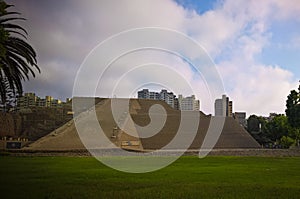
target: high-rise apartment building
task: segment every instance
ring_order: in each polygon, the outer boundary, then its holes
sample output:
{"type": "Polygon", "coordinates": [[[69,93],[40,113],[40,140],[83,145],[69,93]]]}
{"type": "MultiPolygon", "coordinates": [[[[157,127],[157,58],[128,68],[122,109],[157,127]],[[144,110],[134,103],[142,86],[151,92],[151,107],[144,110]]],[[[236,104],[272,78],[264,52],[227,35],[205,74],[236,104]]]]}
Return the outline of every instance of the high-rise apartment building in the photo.
{"type": "Polygon", "coordinates": [[[159,93],[155,92],[149,92],[149,99],[158,100],[160,99],[160,97],[159,93]]]}
{"type": "Polygon", "coordinates": [[[161,90],[161,92],[157,92],[149,91],[148,89],[144,89],[140,91],[138,91],[138,98],[141,99],[147,99],[160,100],[164,101],[173,108],[176,108],[176,96],[171,92],[166,91],[168,90],[161,90]]]}
{"type": "Polygon", "coordinates": [[[163,89],[159,94],[160,98],[160,100],[163,100],[164,101],[173,108],[175,108],[175,102],[176,94],[175,96],[172,92],[168,92],[168,91],[163,89]]]}
{"type": "Polygon", "coordinates": [[[36,106],[37,96],[36,97],[35,93],[25,93],[24,96],[18,98],[17,102],[18,106],[23,107],[27,107],[25,108],[36,106]]]}
{"type": "Polygon", "coordinates": [[[144,89],[140,91],[138,91],[138,98],[141,99],[150,99],[149,96],[149,90],[148,89],[144,89]]]}
{"type": "Polygon", "coordinates": [[[173,108],[177,110],[191,110],[198,111],[200,108],[200,101],[195,99],[195,96],[193,95],[189,97],[184,97],[181,95],[180,94],[178,99],[175,94],[173,92],[169,92],[165,89],[163,89],[159,92],[154,92],[147,90],[149,89],[144,89],[139,91],[138,92],[138,98],[141,99],[147,99],[160,100],[164,101],[173,108]]]}
{"type": "Polygon", "coordinates": [[[233,103],[234,102],[230,101],[228,103],[228,109],[227,116],[232,117],[233,117],[233,103]]]}
{"type": "Polygon", "coordinates": [[[36,105],[36,106],[41,107],[46,107],[46,99],[41,98],[37,98],[36,105]]]}
{"type": "Polygon", "coordinates": [[[181,95],[180,94],[178,98],[179,108],[181,110],[187,110],[196,111],[200,109],[200,101],[195,99],[195,95],[193,95],[188,97],[184,97],[181,95]]]}
{"type": "Polygon", "coordinates": [[[222,98],[220,99],[216,99],[215,102],[215,116],[232,117],[233,115],[232,116],[233,106],[233,102],[231,101],[229,101],[229,97],[225,96],[227,95],[222,95],[222,98]]]}
{"type": "Polygon", "coordinates": [[[52,101],[53,101],[53,97],[51,96],[47,96],[45,97],[46,107],[51,107],[52,101]]]}
{"type": "Polygon", "coordinates": [[[223,110],[223,106],[222,99],[216,99],[215,102],[215,116],[224,116],[223,110]]]}

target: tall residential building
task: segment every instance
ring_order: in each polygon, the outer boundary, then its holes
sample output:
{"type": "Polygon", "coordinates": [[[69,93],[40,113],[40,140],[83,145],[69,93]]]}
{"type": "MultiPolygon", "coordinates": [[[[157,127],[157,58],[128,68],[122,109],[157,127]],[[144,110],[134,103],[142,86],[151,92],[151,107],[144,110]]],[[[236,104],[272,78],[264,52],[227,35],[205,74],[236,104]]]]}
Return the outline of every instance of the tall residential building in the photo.
{"type": "Polygon", "coordinates": [[[199,111],[200,109],[200,101],[195,99],[195,95],[190,96],[188,97],[184,97],[181,95],[180,94],[178,99],[176,96],[173,92],[169,92],[165,89],[163,89],[159,92],[154,92],[147,90],[149,89],[144,89],[139,91],[138,92],[138,98],[141,99],[147,99],[160,100],[164,101],[173,108],[177,110],[184,110],[199,111]]]}
{"type": "Polygon", "coordinates": [[[232,117],[233,117],[233,102],[231,101],[229,101],[228,105],[228,109],[227,116],[232,117]]]}
{"type": "Polygon", "coordinates": [[[158,100],[160,99],[160,94],[157,92],[149,92],[149,99],[158,100]]]}
{"type": "Polygon", "coordinates": [[[138,91],[138,98],[141,99],[149,99],[149,90],[148,89],[144,89],[140,91],[138,91]]]}
{"type": "Polygon", "coordinates": [[[223,115],[221,116],[229,116],[227,115],[228,109],[228,105],[229,99],[226,95],[222,95],[222,108],[223,112],[222,113],[223,115]]]}
{"type": "Polygon", "coordinates": [[[19,97],[17,101],[17,105],[18,107],[22,107],[26,108],[36,106],[37,96],[36,97],[35,93],[25,93],[23,96],[19,97]]]}
{"type": "Polygon", "coordinates": [[[160,96],[160,100],[163,100],[164,101],[173,108],[175,108],[175,102],[176,94],[175,96],[172,92],[168,92],[168,91],[163,89],[159,94],[160,96]]]}
{"type": "Polygon", "coordinates": [[[229,97],[225,96],[227,95],[222,95],[222,98],[220,99],[216,99],[215,102],[215,116],[232,117],[233,115],[232,116],[233,106],[233,102],[231,101],[229,101],[229,97]]]}
{"type": "Polygon", "coordinates": [[[54,99],[51,101],[51,105],[49,106],[54,107],[61,107],[62,105],[62,101],[58,99],[54,99]]]}
{"type": "Polygon", "coordinates": [[[194,103],[194,110],[198,110],[199,112],[200,108],[200,100],[195,100],[194,103]]]}
{"type": "Polygon", "coordinates": [[[168,90],[163,89],[159,92],[154,92],[148,90],[148,89],[144,89],[140,91],[138,91],[138,98],[141,99],[147,99],[160,100],[164,101],[173,108],[176,109],[178,108],[178,102],[176,96],[171,92],[166,91],[168,90]]]}
{"type": "Polygon", "coordinates": [[[37,98],[37,100],[36,105],[40,107],[46,107],[46,99],[41,98],[37,98]]]}
{"type": "Polygon", "coordinates": [[[188,97],[184,97],[181,95],[180,94],[178,98],[179,108],[181,110],[185,110],[198,111],[200,108],[200,101],[195,99],[195,95],[190,96],[188,97]]]}
{"type": "Polygon", "coordinates": [[[47,107],[51,107],[51,104],[53,100],[53,97],[51,96],[46,96],[45,99],[46,103],[45,101],[46,104],[44,105],[47,107]]]}
{"type": "Polygon", "coordinates": [[[174,104],[174,109],[176,110],[180,110],[179,106],[179,102],[178,98],[175,97],[174,104]]]}
{"type": "Polygon", "coordinates": [[[223,112],[223,108],[222,99],[216,99],[215,102],[215,116],[225,116],[223,112]]]}
{"type": "Polygon", "coordinates": [[[164,90],[161,90],[160,94],[159,92],[160,98],[160,100],[167,102],[169,97],[168,96],[168,91],[163,89],[164,90]]]}

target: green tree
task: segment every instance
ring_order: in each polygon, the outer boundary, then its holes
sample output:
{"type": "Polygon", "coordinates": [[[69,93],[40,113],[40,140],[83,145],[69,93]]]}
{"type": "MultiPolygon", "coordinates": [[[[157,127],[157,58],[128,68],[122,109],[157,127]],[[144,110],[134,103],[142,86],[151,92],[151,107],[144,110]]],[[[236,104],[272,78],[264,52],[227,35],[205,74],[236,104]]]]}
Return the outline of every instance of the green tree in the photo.
{"type": "Polygon", "coordinates": [[[300,140],[300,129],[298,128],[290,127],[289,125],[289,131],[288,133],[289,137],[293,138],[295,141],[295,143],[298,147],[300,143],[299,144],[300,140]]]}
{"type": "Polygon", "coordinates": [[[300,87],[299,85],[298,92],[294,90],[291,91],[287,98],[286,105],[286,111],[285,111],[288,118],[288,121],[291,127],[296,128],[300,128],[300,87]]]}
{"type": "Polygon", "coordinates": [[[267,121],[262,117],[261,116],[251,115],[247,120],[247,130],[258,143],[262,144],[266,144],[271,142],[271,140],[267,137],[266,132],[266,125],[267,121]]]}
{"type": "Polygon", "coordinates": [[[284,115],[277,115],[270,121],[266,124],[266,133],[269,139],[270,139],[274,142],[278,141],[284,136],[288,136],[289,128],[288,120],[286,116],[284,115]]]}
{"type": "Polygon", "coordinates": [[[259,132],[263,131],[263,130],[265,126],[266,121],[261,117],[254,115],[252,115],[248,118],[247,123],[247,129],[249,133],[254,132],[259,132]]]}
{"type": "Polygon", "coordinates": [[[282,136],[281,140],[280,138],[280,143],[284,148],[288,148],[294,144],[294,140],[288,136],[282,136]]]}
{"type": "Polygon", "coordinates": [[[35,50],[26,42],[27,38],[27,33],[25,29],[18,25],[12,22],[16,20],[25,20],[24,18],[18,17],[21,13],[7,11],[8,8],[12,7],[12,5],[8,5],[3,1],[0,0],[0,105],[6,105],[9,99],[10,98],[14,98],[18,95],[22,95],[23,91],[22,81],[29,80],[29,76],[31,75],[35,77],[34,69],[37,69],[39,73],[41,71],[37,65],[36,56],[35,50]]]}

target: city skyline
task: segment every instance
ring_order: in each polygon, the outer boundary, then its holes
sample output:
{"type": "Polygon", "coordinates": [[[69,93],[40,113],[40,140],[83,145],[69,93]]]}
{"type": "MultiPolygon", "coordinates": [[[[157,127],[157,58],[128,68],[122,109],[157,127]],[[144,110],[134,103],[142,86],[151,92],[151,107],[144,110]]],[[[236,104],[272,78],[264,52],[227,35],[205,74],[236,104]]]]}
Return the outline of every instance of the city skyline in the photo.
{"type": "MultiPolygon", "coordinates": [[[[285,107],[285,102],[290,90],[297,89],[300,72],[296,65],[300,62],[298,54],[300,47],[300,32],[299,28],[300,2],[291,1],[269,0],[258,3],[254,1],[242,1],[238,2],[229,0],[219,1],[152,1],[118,2],[90,1],[89,3],[77,1],[68,1],[58,2],[29,0],[25,1],[10,0],[6,2],[16,5],[12,8],[19,12],[27,19],[25,23],[21,22],[29,34],[29,41],[37,51],[42,73],[35,78],[25,83],[24,92],[34,92],[41,96],[49,95],[62,99],[71,97],[74,79],[79,68],[84,59],[91,50],[102,41],[112,35],[128,29],[143,27],[159,27],[172,29],[185,33],[203,46],[214,61],[224,83],[225,92],[235,103],[236,109],[245,111],[249,114],[267,115],[271,112],[284,113],[285,107]],[[143,6],[148,7],[144,12],[139,12],[143,6]]],[[[159,54],[154,54],[155,60],[162,60],[186,76],[193,86],[197,84],[196,97],[202,100],[201,105],[206,113],[213,113],[213,105],[207,96],[207,92],[202,92],[205,88],[203,81],[194,81],[193,72],[184,62],[159,54]]],[[[132,97],[133,91],[124,91],[116,96],[125,97],[132,97]]],[[[134,85],[139,77],[135,76],[126,83],[134,85]]],[[[111,84],[111,77],[106,77],[106,84],[111,84]]],[[[107,91],[100,96],[107,97],[111,91],[107,91]]],[[[182,92],[184,96],[192,94],[182,92]]],[[[176,88],[181,86],[176,84],[176,88]]]]}
{"type": "MultiPolygon", "coordinates": [[[[165,89],[161,89],[161,91],[154,90],[150,91],[147,87],[137,92],[135,96],[129,99],[145,99],[160,100],[164,101],[174,109],[183,110],[197,110],[201,111],[200,100],[202,99],[196,99],[195,96],[196,95],[184,96],[181,94],[174,94],[173,92],[169,92],[165,89]],[[166,97],[164,100],[160,95],[163,91],[166,95],[171,94],[172,99],[170,103],[166,97]],[[180,98],[185,101],[186,105],[183,106],[186,106],[190,108],[180,108],[180,98]],[[174,104],[174,100],[176,100],[178,104],[174,104]],[[144,93],[146,90],[148,94],[144,93]],[[143,92],[143,94],[139,94],[143,92]],[[144,96],[148,95],[148,97],[144,96]],[[192,98],[192,103],[191,101],[192,98]]],[[[60,98],[55,98],[49,95],[42,97],[38,95],[34,92],[26,92],[20,97],[18,97],[15,105],[17,109],[20,105],[20,98],[22,101],[21,106],[26,108],[32,106],[49,107],[52,105],[47,105],[47,102],[43,101],[42,103],[40,100],[45,100],[49,103],[55,104],[64,104],[71,101],[74,98],[68,97],[63,100],[60,98]],[[36,99],[31,103],[34,105],[29,105],[31,104],[30,99],[24,107],[23,102],[24,98],[28,98],[28,97],[36,99]]],[[[214,101],[214,116],[233,117],[237,114],[245,114],[246,119],[246,113],[242,110],[235,110],[233,107],[233,102],[231,99],[229,102],[229,98],[226,94],[222,94],[221,98],[216,98],[214,101]]],[[[256,113],[250,115],[256,115],[261,116],[265,118],[269,118],[273,115],[281,114],[282,113],[270,112],[265,115],[260,115],[256,113]]],[[[87,96],[72,96],[75,98],[84,98],[87,96]]],[[[117,98],[117,96],[109,97],[102,97],[103,98],[117,98]]],[[[97,96],[92,96],[99,99],[102,98],[97,96]]],[[[212,113],[207,113],[203,112],[206,114],[210,114],[212,113]]]]}

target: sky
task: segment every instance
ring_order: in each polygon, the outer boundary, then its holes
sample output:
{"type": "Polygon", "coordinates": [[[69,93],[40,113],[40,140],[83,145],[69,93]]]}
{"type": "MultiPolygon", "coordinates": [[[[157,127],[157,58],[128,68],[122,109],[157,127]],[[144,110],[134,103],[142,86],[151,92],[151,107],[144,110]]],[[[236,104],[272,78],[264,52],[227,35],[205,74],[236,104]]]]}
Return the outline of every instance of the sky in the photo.
{"type": "MultiPolygon", "coordinates": [[[[77,0],[63,0],[59,1],[43,0],[6,0],[10,4],[15,4],[14,9],[20,12],[28,20],[19,23],[29,32],[28,42],[35,48],[38,55],[38,64],[42,72],[23,84],[25,92],[34,92],[39,96],[49,95],[63,100],[72,96],[73,86],[81,67],[100,43],[121,32],[137,28],[154,27],[178,31],[188,36],[199,44],[213,61],[223,83],[224,92],[233,102],[233,111],[246,111],[247,115],[254,114],[267,116],[270,112],[285,113],[285,102],[290,90],[297,89],[300,76],[299,64],[300,60],[300,1],[294,0],[266,0],[262,1],[250,0],[218,0],[214,1],[194,0],[89,0],[85,1],[77,0]]],[[[148,86],[138,80],[145,79],[156,84],[153,89],[159,90],[160,85],[178,94],[190,95],[187,89],[183,88],[181,82],[172,79],[173,75],[180,74],[193,88],[194,94],[200,99],[201,109],[206,113],[213,113],[213,99],[209,99],[209,91],[205,85],[205,77],[200,77],[184,60],[165,52],[154,50],[146,50],[129,54],[115,63],[101,78],[101,92],[96,92],[96,96],[109,97],[135,97],[137,90],[148,86]],[[122,85],[119,93],[112,93],[111,89],[120,81],[122,85]],[[130,71],[126,66],[145,63],[136,70],[130,71]],[[168,86],[156,82],[165,80],[174,82],[168,86]],[[161,65],[151,66],[147,63],[160,63],[161,65]]],[[[89,89],[90,76],[86,75],[81,83],[89,89]]],[[[148,84],[149,89],[154,85],[148,84]]]]}

